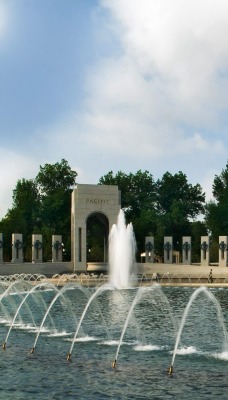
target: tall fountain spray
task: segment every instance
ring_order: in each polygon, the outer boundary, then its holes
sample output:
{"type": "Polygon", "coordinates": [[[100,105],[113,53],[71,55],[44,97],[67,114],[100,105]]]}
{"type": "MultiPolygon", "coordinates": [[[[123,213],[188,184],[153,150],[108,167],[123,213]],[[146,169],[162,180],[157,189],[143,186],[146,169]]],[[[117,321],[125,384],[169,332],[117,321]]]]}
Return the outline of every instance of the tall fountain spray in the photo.
{"type": "Polygon", "coordinates": [[[136,249],[136,243],[132,223],[126,225],[124,212],[121,208],[117,219],[117,223],[112,226],[109,237],[109,256],[110,278],[110,283],[114,285],[117,288],[127,288],[132,285],[135,277],[136,267],[135,257],[136,249]]]}

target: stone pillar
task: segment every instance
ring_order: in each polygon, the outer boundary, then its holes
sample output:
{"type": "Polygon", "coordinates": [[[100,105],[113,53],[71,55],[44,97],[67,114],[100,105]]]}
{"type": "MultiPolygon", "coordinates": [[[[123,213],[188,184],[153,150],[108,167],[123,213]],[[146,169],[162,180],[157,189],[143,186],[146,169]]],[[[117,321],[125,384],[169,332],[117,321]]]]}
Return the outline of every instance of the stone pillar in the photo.
{"type": "Polygon", "coordinates": [[[191,237],[189,236],[183,236],[182,239],[182,263],[186,265],[190,265],[191,263],[191,237]]]}
{"type": "Polygon", "coordinates": [[[42,235],[38,234],[33,234],[32,237],[32,262],[34,263],[38,262],[42,262],[43,260],[43,256],[42,239],[42,235]]]}
{"type": "Polygon", "coordinates": [[[164,237],[164,263],[167,264],[172,264],[173,262],[173,237],[169,236],[170,237],[164,237]]]}
{"type": "Polygon", "coordinates": [[[4,262],[3,261],[3,235],[4,234],[0,233],[0,263],[4,262]]]}
{"type": "Polygon", "coordinates": [[[228,236],[219,236],[219,267],[227,267],[228,263],[228,236]]]}
{"type": "Polygon", "coordinates": [[[201,236],[201,266],[209,266],[209,261],[210,263],[209,257],[210,241],[209,236],[201,236]]]}
{"type": "Polygon", "coordinates": [[[154,261],[154,237],[150,236],[149,238],[149,236],[145,238],[145,255],[146,253],[145,262],[148,263],[153,263],[154,261]]]}
{"type": "Polygon", "coordinates": [[[23,238],[22,234],[15,233],[13,234],[12,235],[12,263],[22,263],[23,261],[23,238]]]}
{"type": "Polygon", "coordinates": [[[62,247],[63,249],[62,242],[62,235],[52,235],[52,262],[62,262],[62,247]]]}

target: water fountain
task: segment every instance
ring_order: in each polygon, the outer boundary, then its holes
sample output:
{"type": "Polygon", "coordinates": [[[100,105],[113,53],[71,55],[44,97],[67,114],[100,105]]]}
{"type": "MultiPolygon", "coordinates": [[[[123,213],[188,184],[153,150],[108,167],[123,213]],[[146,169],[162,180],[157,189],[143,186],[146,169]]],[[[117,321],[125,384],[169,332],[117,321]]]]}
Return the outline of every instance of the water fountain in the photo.
{"type": "Polygon", "coordinates": [[[2,339],[4,352],[0,360],[1,374],[1,398],[13,399],[20,398],[27,400],[38,398],[42,400],[47,399],[47,389],[49,398],[77,398],[91,400],[109,397],[118,398],[179,398],[186,400],[195,395],[197,388],[197,400],[226,399],[227,385],[228,337],[227,332],[228,316],[226,311],[228,307],[228,296],[227,289],[216,289],[181,287],[163,287],[153,282],[146,286],[136,287],[135,255],[136,247],[132,224],[126,225],[124,212],[121,210],[116,224],[111,229],[109,240],[110,279],[108,285],[98,279],[96,288],[86,287],[88,280],[76,275],[71,276],[72,281],[68,282],[68,276],[55,276],[52,283],[43,275],[37,276],[21,274],[2,278],[0,282],[0,335],[2,339]],[[72,354],[75,344],[77,345],[77,356],[72,360],[72,354]],[[16,381],[16,390],[12,388],[16,381]]]}
{"type": "Polygon", "coordinates": [[[226,289],[162,287],[156,283],[149,286],[119,290],[109,283],[93,288],[82,287],[78,282],[69,282],[59,288],[45,281],[32,283],[13,282],[9,279],[1,288],[0,333],[5,351],[1,356],[2,387],[4,398],[11,399],[16,394],[9,389],[13,381],[17,382],[18,390],[23,390],[23,398],[29,399],[32,392],[33,398],[45,399],[47,394],[43,388],[44,380],[52,397],[62,398],[66,390],[71,392],[73,397],[84,399],[102,399],[108,391],[115,398],[120,398],[126,395],[136,398],[143,394],[145,399],[154,397],[166,399],[175,396],[185,400],[195,393],[197,387],[197,399],[226,398],[226,364],[228,360],[228,345],[227,332],[228,316],[226,312],[228,305],[228,294],[226,289]],[[71,352],[77,342],[77,357],[71,361],[71,352]],[[118,368],[118,379],[114,378],[111,366],[112,359],[115,372],[118,368]],[[170,376],[174,376],[178,385],[174,384],[170,376]],[[26,395],[27,386],[30,385],[30,392],[26,395]],[[168,376],[166,367],[171,364],[168,376]],[[47,306],[44,308],[40,296],[47,306]],[[176,373],[173,375],[174,361],[176,373]],[[71,363],[65,362],[68,353],[68,359],[71,363]]]}
{"type": "Polygon", "coordinates": [[[110,277],[110,282],[114,287],[119,288],[127,288],[133,285],[135,281],[136,275],[136,264],[135,260],[136,244],[132,223],[126,225],[124,210],[121,209],[118,216],[117,223],[112,226],[109,237],[109,255],[110,277]]]}
{"type": "Polygon", "coordinates": [[[178,332],[176,337],[176,341],[174,349],[173,354],[171,365],[168,371],[168,375],[172,375],[173,371],[174,363],[176,355],[182,332],[192,304],[200,293],[204,293],[209,300],[213,303],[216,308],[217,315],[217,319],[222,331],[224,336],[223,343],[223,349],[222,353],[227,355],[228,349],[228,336],[227,331],[225,325],[223,314],[219,303],[215,296],[206,288],[204,287],[200,287],[192,294],[184,311],[183,314],[180,324],[178,332]]]}

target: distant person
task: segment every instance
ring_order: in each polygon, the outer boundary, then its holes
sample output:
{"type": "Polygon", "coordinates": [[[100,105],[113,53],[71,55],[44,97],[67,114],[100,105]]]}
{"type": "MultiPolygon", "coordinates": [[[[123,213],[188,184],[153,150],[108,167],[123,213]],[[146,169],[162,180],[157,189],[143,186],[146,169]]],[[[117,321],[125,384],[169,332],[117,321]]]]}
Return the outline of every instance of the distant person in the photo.
{"type": "Polygon", "coordinates": [[[211,269],[208,277],[208,281],[209,283],[213,283],[212,269],[211,269]]]}

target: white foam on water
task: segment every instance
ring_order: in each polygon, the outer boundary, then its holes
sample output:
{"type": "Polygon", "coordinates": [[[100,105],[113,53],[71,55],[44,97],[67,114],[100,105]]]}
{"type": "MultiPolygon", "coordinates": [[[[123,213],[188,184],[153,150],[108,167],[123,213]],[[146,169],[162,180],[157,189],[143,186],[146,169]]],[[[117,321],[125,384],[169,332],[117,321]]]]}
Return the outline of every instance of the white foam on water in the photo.
{"type": "Polygon", "coordinates": [[[1,318],[3,319],[0,319],[0,323],[3,324],[5,324],[9,326],[10,325],[12,321],[5,319],[1,318]]]}
{"type": "Polygon", "coordinates": [[[18,324],[14,324],[13,327],[15,329],[23,330],[27,330],[31,332],[33,332],[39,329],[33,325],[29,324],[19,323],[18,324]]]}
{"type": "Polygon", "coordinates": [[[184,347],[177,349],[176,354],[181,355],[185,355],[190,354],[199,353],[197,349],[193,346],[188,346],[190,347],[184,347]]]}
{"type": "Polygon", "coordinates": [[[224,351],[224,352],[211,355],[218,359],[226,361],[228,361],[228,351],[224,351]]]}
{"type": "Polygon", "coordinates": [[[137,351],[156,351],[161,350],[164,348],[156,345],[138,345],[134,347],[134,350],[137,351]]]}
{"type": "Polygon", "coordinates": [[[63,337],[72,335],[72,333],[64,331],[60,332],[54,332],[49,334],[48,337],[63,337]]]}
{"type": "MultiPolygon", "coordinates": [[[[119,340],[108,340],[100,342],[100,344],[112,346],[112,345],[117,346],[119,345],[119,340]]],[[[121,345],[125,345],[130,346],[134,345],[138,342],[134,341],[131,341],[127,342],[122,342],[121,345]]]]}
{"type": "Polygon", "coordinates": [[[107,341],[102,342],[100,343],[106,345],[111,346],[116,346],[120,343],[119,342],[118,340],[109,340],[107,341]]]}
{"type": "MultiPolygon", "coordinates": [[[[98,341],[99,339],[95,337],[90,336],[87,336],[83,337],[77,337],[74,341],[75,342],[85,342],[94,341],[98,341]]],[[[68,338],[64,340],[69,341],[73,342],[73,340],[72,338],[68,338]]]]}

